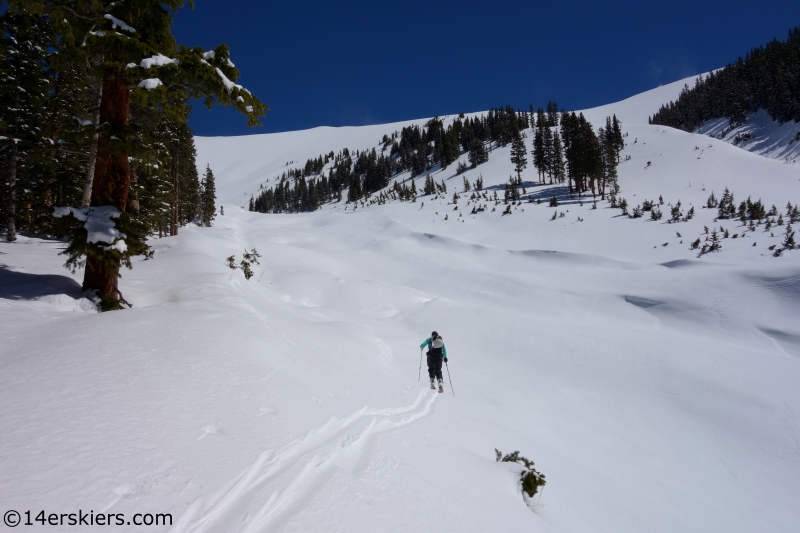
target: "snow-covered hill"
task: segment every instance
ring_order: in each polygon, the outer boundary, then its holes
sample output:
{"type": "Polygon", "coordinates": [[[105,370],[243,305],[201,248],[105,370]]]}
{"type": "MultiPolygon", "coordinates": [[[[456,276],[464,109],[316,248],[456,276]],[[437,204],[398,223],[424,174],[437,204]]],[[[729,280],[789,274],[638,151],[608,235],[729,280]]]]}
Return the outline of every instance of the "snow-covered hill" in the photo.
{"type": "Polygon", "coordinates": [[[792,121],[782,124],[772,119],[764,109],[749,115],[745,124],[735,128],[731,128],[728,119],[720,119],[710,120],[697,129],[697,133],[713,136],[752,152],[768,157],[780,160],[789,164],[795,164],[800,152],[800,124],[792,121]]]}
{"type": "MultiPolygon", "coordinates": [[[[0,473],[0,499],[7,509],[70,513],[172,513],[175,532],[348,531],[791,532],[800,524],[800,273],[800,250],[774,257],[768,247],[781,244],[785,226],[747,228],[702,207],[712,190],[718,198],[727,186],[738,200],[761,198],[770,207],[800,202],[800,168],[708,137],[645,124],[648,112],[679,93],[683,81],[584,113],[596,125],[615,112],[628,135],[619,171],[622,194],[631,206],[663,196],[664,220],[628,219],[604,203],[569,197],[563,186],[535,185],[535,169],[526,170],[527,192],[543,203],[523,203],[503,217],[503,204],[473,216],[468,192],[453,206],[452,192],[463,187],[454,165],[434,175],[448,184],[447,197],[356,208],[334,203],[312,214],[262,215],[236,207],[287,167],[331,150],[368,148],[403,124],[314,130],[238,138],[198,139],[198,165],[212,164],[225,211],[213,228],[183,227],[180,235],[153,241],[156,256],[123,273],[121,289],[135,309],[97,315],[80,295],[77,275],[61,269],[63,244],[31,239],[0,245],[0,473]],[[439,395],[418,379],[419,345],[434,328],[446,339],[452,383],[439,395]],[[524,503],[515,466],[494,461],[494,449],[523,452],[548,478],[542,496],[524,503]],[[263,256],[251,280],[225,266],[225,258],[255,247],[263,256]],[[706,236],[704,227],[729,230],[721,251],[700,256],[688,243],[706,236]],[[685,214],[694,205],[694,219],[668,225],[669,207],[680,201],[685,214]],[[551,196],[560,196],[560,207],[547,207],[551,196]]],[[[481,175],[490,194],[512,174],[508,148],[497,148],[487,163],[465,174],[471,182],[481,175]]]]}

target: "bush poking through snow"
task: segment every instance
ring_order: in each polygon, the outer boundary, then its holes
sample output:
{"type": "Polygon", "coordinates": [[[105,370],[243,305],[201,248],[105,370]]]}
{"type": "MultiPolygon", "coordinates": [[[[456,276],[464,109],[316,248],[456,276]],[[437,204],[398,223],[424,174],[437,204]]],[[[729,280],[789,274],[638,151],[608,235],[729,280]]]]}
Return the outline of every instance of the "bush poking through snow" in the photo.
{"type": "Polygon", "coordinates": [[[554,195],[551,199],[549,203],[549,206],[552,207],[556,207],[559,205],[557,197],[554,195]]]}
{"type": "Polygon", "coordinates": [[[711,236],[711,243],[708,248],[709,252],[717,251],[721,249],[721,245],[719,237],[716,229],[713,229],[711,236]]]}
{"type": "Polygon", "coordinates": [[[671,223],[675,222],[676,223],[681,221],[682,213],[681,208],[681,204],[680,199],[676,205],[671,208],[671,218],[669,222],[671,223]]]}
{"type": "Polygon", "coordinates": [[[246,280],[249,280],[254,274],[251,267],[251,263],[260,264],[258,260],[261,256],[254,247],[251,251],[244,250],[243,257],[238,266],[235,264],[235,255],[229,256],[226,260],[226,264],[229,268],[234,269],[240,268],[243,272],[246,280]]]}
{"type": "Polygon", "coordinates": [[[503,455],[500,450],[495,449],[496,457],[496,462],[512,462],[517,463],[525,467],[520,474],[520,481],[523,492],[531,498],[538,492],[539,488],[546,484],[545,475],[537,471],[534,467],[534,462],[521,455],[519,451],[515,451],[509,454],[503,455]]]}
{"type": "Polygon", "coordinates": [[[794,231],[792,231],[791,223],[787,224],[785,237],[782,245],[784,249],[791,249],[795,248],[794,231]]]}
{"type": "Polygon", "coordinates": [[[659,208],[660,207],[654,206],[651,210],[651,220],[656,221],[660,220],[662,218],[663,214],[659,208]]]}
{"type": "Polygon", "coordinates": [[[621,199],[619,203],[619,207],[622,211],[622,215],[627,216],[629,216],[628,209],[628,205],[627,200],[623,198],[624,199],[621,199]]]}

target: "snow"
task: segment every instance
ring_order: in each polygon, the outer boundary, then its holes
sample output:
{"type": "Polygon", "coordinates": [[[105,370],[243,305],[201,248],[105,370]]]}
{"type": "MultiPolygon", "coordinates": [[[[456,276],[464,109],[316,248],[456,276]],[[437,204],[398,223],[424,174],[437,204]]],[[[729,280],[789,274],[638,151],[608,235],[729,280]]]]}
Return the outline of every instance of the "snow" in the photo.
{"type": "Polygon", "coordinates": [[[119,28],[130,33],[134,33],[137,31],[123,21],[117,18],[110,14],[104,14],[104,18],[112,22],[112,29],[116,29],[119,28]]]}
{"type": "Polygon", "coordinates": [[[243,90],[242,86],[234,83],[228,79],[225,75],[219,68],[215,67],[215,70],[221,79],[226,89],[230,92],[233,88],[237,88],[243,90]]]}
{"type": "Polygon", "coordinates": [[[145,69],[148,69],[154,67],[158,67],[170,64],[177,63],[177,60],[167,57],[161,54],[156,54],[149,58],[146,58],[141,61],[139,66],[145,69]]]}
{"type": "Polygon", "coordinates": [[[800,154],[800,124],[793,121],[781,124],[771,118],[766,110],[762,109],[749,115],[745,124],[736,128],[731,129],[728,119],[717,119],[708,121],[698,128],[697,132],[720,138],[741,148],[764,156],[788,162],[793,164],[800,154]]]}
{"type": "MultiPolygon", "coordinates": [[[[727,185],[741,202],[749,195],[783,211],[787,201],[800,202],[799,167],[743,150],[719,139],[646,124],[645,110],[677,96],[681,82],[585,113],[597,128],[614,111],[628,134],[619,173],[623,196],[633,205],[663,196],[665,220],[627,219],[603,203],[569,197],[563,186],[538,185],[532,167],[523,173],[527,191],[544,202],[470,216],[469,192],[453,206],[452,193],[463,188],[454,164],[433,174],[449,186],[446,197],[367,207],[331,203],[315,213],[265,216],[241,208],[262,183],[272,187],[278,174],[330,150],[367,149],[406,123],[229,138],[197,138],[198,168],[210,162],[225,211],[212,228],[183,227],[178,236],[152,240],[154,260],[136,259],[119,283],[133,310],[98,314],[80,292],[81,274],[62,269],[64,243],[24,237],[16,244],[1,243],[0,290],[0,428],[0,497],[8,509],[102,510],[109,513],[172,513],[174,532],[337,531],[535,531],[794,532],[800,522],[800,269],[800,249],[773,258],[767,246],[780,243],[786,226],[753,232],[702,207],[713,189],[718,198],[727,185]],[[443,335],[450,357],[443,395],[413,378],[420,361],[418,346],[434,328],[443,335]],[[525,504],[519,488],[519,466],[495,462],[493,449],[522,451],[548,479],[544,492],[525,504]],[[722,251],[701,256],[687,244],[720,224],[741,237],[724,239],[722,251]],[[263,256],[251,280],[226,266],[225,258],[255,247],[263,256]],[[667,225],[669,203],[696,209],[694,220],[667,225]],[[553,193],[562,199],[557,209],[546,206],[553,193]],[[550,222],[554,210],[566,215],[550,222]]],[[[481,174],[489,191],[499,189],[512,171],[508,147],[492,150],[489,162],[465,173],[472,183],[481,174]]]]}
{"type": "Polygon", "coordinates": [[[141,81],[138,85],[138,87],[143,88],[150,90],[154,89],[163,84],[160,79],[156,78],[150,78],[141,81]]]}
{"type": "Polygon", "coordinates": [[[122,239],[125,239],[125,234],[116,229],[114,219],[119,218],[121,212],[112,206],[99,206],[95,207],[73,208],[75,207],[58,207],[54,208],[54,216],[58,218],[71,215],[79,221],[85,222],[84,227],[87,231],[87,242],[93,244],[98,243],[115,244],[109,248],[114,248],[121,252],[125,251],[126,245],[122,239]]]}

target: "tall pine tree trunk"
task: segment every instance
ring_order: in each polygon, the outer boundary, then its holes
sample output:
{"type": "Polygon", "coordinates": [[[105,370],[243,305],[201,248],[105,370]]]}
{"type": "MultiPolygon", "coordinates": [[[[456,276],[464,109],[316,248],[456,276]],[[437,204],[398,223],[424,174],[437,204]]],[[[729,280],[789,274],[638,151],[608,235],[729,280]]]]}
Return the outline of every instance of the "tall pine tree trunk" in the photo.
{"type": "Polygon", "coordinates": [[[16,143],[12,139],[12,144],[9,162],[9,168],[7,181],[8,189],[8,203],[7,210],[8,214],[7,221],[7,241],[10,242],[16,241],[16,191],[17,169],[18,152],[16,143]]]}
{"type": "Polygon", "coordinates": [[[99,136],[97,129],[100,119],[100,109],[102,102],[102,85],[96,90],[96,106],[92,118],[92,123],[95,130],[92,135],[90,144],[88,168],[82,196],[81,207],[86,207],[90,205],[91,201],[93,183],[94,179],[97,155],[98,141],[99,136]]]}
{"type": "MultiPolygon", "coordinates": [[[[109,123],[110,133],[99,136],[90,206],[113,206],[121,212],[125,212],[130,185],[130,169],[127,153],[120,149],[110,137],[119,132],[117,130],[128,125],[129,119],[129,91],[123,73],[118,69],[105,66],[103,70],[102,92],[99,123],[109,123]]],[[[118,300],[117,286],[120,265],[119,260],[106,256],[88,255],[83,284],[83,290],[97,290],[100,298],[118,300]]]]}

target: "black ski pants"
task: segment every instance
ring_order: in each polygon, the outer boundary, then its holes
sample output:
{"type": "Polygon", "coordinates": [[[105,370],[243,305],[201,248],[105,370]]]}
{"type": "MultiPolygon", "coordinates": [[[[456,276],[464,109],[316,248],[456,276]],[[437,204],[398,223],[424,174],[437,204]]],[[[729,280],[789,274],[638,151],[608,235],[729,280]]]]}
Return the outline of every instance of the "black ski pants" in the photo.
{"type": "Polygon", "coordinates": [[[443,355],[433,355],[429,354],[427,357],[427,363],[429,376],[430,380],[437,379],[443,382],[442,369],[443,355]]]}

